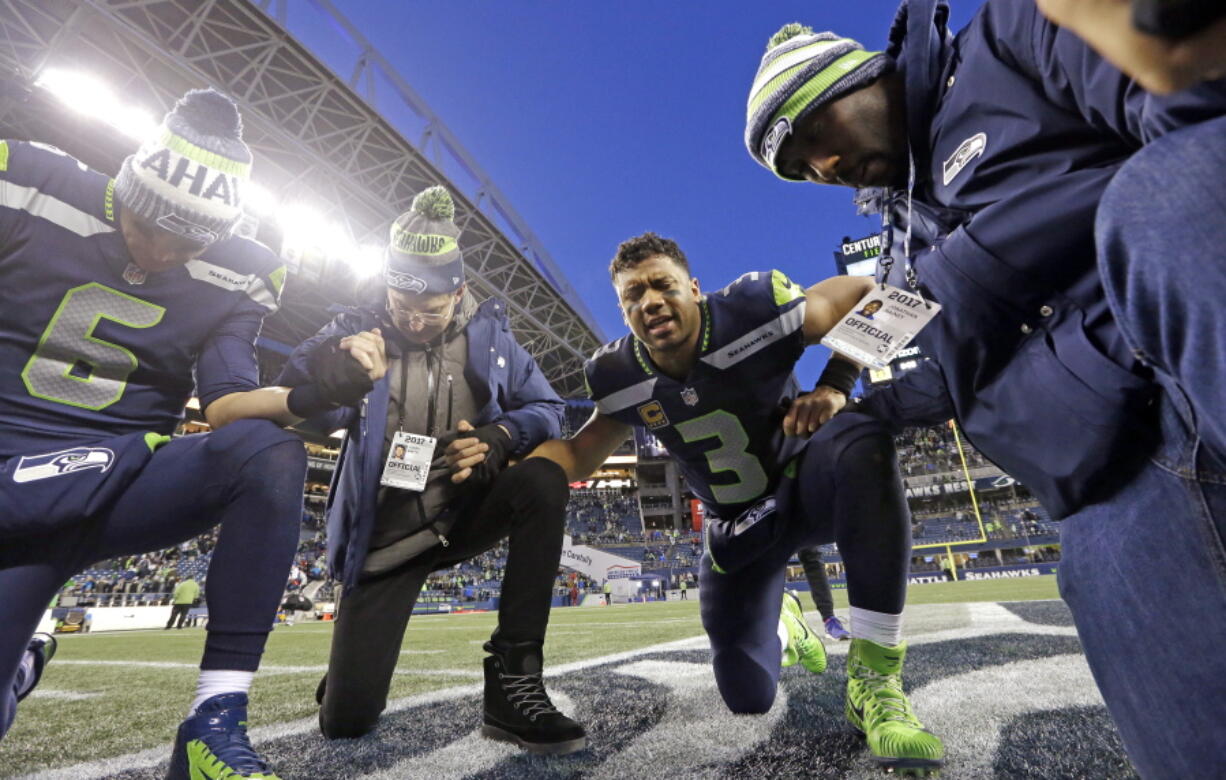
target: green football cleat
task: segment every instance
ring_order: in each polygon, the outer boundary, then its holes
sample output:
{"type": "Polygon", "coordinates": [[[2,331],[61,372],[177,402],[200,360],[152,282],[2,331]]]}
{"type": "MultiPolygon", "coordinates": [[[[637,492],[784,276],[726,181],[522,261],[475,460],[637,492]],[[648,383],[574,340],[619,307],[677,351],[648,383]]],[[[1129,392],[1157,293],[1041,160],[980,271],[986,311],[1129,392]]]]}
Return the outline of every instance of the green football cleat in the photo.
{"type": "Polygon", "coordinates": [[[846,715],[851,724],[865,735],[874,760],[887,771],[924,776],[939,769],[943,765],[944,747],[940,739],[925,729],[913,712],[912,707],[903,690],[901,674],[907,646],[886,647],[865,639],[852,638],[848,656],[848,683],[845,701],[846,715]]]}
{"type": "Polygon", "coordinates": [[[785,590],[780,618],[784,623],[788,633],[788,644],[784,651],[781,665],[785,667],[794,665],[798,662],[811,673],[818,674],[824,672],[827,666],[827,659],[824,646],[819,635],[810,629],[803,615],[803,611],[798,594],[791,590],[785,590]]]}

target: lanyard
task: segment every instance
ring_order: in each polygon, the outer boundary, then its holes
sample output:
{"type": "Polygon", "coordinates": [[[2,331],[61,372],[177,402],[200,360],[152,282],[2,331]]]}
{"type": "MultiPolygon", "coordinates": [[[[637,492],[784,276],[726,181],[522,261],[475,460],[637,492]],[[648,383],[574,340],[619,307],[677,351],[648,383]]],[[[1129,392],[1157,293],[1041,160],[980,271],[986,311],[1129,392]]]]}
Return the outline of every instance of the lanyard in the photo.
{"type": "MultiPolygon", "coordinates": [[[[906,206],[905,229],[902,248],[905,280],[910,290],[923,299],[918,287],[918,280],[911,258],[911,244],[913,217],[913,192],[916,181],[914,157],[909,151],[909,169],[906,196],[906,206]]],[[[880,277],[880,283],[883,289],[888,282],[888,278],[894,264],[894,260],[891,252],[893,244],[893,224],[891,219],[894,203],[893,190],[887,190],[882,209],[881,253],[878,262],[880,277]]],[[[929,303],[925,300],[925,305],[930,308],[929,303]]]]}

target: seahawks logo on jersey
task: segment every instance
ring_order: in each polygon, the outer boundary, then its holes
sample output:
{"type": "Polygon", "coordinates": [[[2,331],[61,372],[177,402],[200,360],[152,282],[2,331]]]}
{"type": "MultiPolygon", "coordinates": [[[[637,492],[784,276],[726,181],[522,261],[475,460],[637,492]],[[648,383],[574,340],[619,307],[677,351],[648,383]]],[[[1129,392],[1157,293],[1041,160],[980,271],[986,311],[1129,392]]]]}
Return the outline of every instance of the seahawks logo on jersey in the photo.
{"type": "Polygon", "coordinates": [[[93,447],[76,447],[71,449],[40,455],[22,456],[13,474],[13,480],[18,483],[26,483],[91,469],[97,469],[104,472],[109,469],[115,458],[113,451],[107,448],[93,447]]]}

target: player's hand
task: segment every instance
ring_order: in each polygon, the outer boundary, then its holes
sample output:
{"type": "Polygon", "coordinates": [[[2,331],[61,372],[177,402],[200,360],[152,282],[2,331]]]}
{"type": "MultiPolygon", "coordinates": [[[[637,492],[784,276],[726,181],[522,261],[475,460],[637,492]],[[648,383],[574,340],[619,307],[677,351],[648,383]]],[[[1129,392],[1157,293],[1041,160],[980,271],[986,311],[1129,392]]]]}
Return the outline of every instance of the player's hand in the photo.
{"type": "Polygon", "coordinates": [[[786,436],[808,436],[815,432],[819,427],[827,422],[847,404],[847,397],[841,391],[825,386],[818,386],[813,392],[803,394],[794,399],[782,422],[782,428],[786,436]]]}
{"type": "Polygon", "coordinates": [[[365,331],[340,339],[339,348],[346,351],[366,370],[369,377],[372,382],[379,380],[386,374],[387,366],[385,343],[379,328],[375,328],[369,331],[365,331]]]}
{"type": "Polygon", "coordinates": [[[484,461],[485,455],[489,448],[487,444],[474,437],[461,435],[474,431],[473,426],[466,420],[460,420],[457,426],[457,430],[440,437],[439,444],[443,449],[443,460],[451,472],[451,481],[457,484],[461,483],[470,477],[474,467],[484,461]]]}
{"type": "Polygon", "coordinates": [[[340,347],[341,338],[333,336],[318,344],[308,359],[309,373],[323,400],[336,405],[353,405],[359,403],[365,395],[373,389],[373,382],[364,366],[347,350],[340,347]]]}
{"type": "Polygon", "coordinates": [[[456,431],[440,437],[440,445],[444,446],[443,459],[451,471],[451,482],[458,484],[470,479],[476,484],[485,484],[492,481],[507,463],[510,446],[510,434],[501,425],[493,424],[475,428],[465,420],[460,420],[456,431]]]}

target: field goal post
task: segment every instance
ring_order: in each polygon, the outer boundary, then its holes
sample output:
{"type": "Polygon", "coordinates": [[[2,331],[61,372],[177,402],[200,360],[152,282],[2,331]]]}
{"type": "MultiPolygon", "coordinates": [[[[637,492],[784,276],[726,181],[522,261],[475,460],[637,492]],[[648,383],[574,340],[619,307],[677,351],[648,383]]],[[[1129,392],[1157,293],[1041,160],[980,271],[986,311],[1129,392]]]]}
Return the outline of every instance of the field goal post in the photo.
{"type": "Polygon", "coordinates": [[[953,434],[963,474],[971,500],[973,514],[979,533],[978,538],[952,542],[936,542],[912,546],[912,550],[939,548],[944,548],[951,576],[955,581],[959,580],[957,567],[953,557],[953,547],[980,544],[988,541],[976,493],[974,481],[971,477],[963,443],[956,422],[952,419],[946,422],[953,434]]]}

